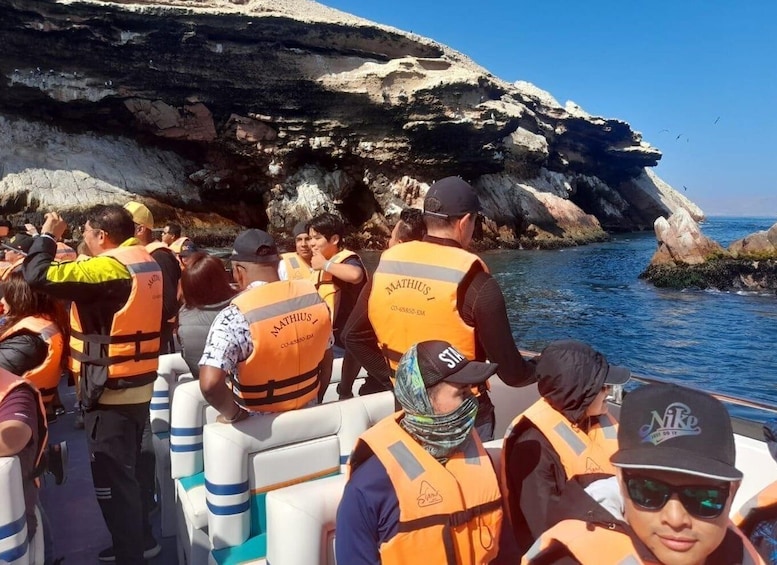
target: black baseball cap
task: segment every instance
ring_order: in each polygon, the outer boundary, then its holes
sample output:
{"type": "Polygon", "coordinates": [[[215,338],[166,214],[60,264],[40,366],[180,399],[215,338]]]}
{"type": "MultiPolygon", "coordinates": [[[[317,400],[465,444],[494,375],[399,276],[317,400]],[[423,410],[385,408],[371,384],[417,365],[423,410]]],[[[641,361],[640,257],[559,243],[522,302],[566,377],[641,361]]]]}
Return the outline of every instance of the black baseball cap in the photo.
{"type": "Polygon", "coordinates": [[[469,360],[448,342],[439,340],[433,340],[416,343],[405,355],[416,354],[417,365],[425,385],[428,388],[442,381],[460,384],[479,384],[484,382],[497,371],[498,367],[497,363],[488,363],[469,360]]]}
{"type": "Polygon", "coordinates": [[[250,229],[240,233],[237,237],[233,245],[233,251],[230,259],[234,262],[267,263],[276,263],[280,260],[274,240],[267,232],[257,229],[250,229]]]}
{"type": "Polygon", "coordinates": [[[625,367],[609,364],[605,356],[584,342],[573,340],[559,340],[553,342],[543,349],[538,359],[535,371],[538,381],[539,394],[546,395],[543,389],[548,390],[556,388],[558,379],[566,380],[571,376],[575,376],[580,379],[590,379],[593,383],[592,389],[598,389],[606,385],[621,385],[627,382],[631,376],[631,371],[625,367]]]}
{"type": "Polygon", "coordinates": [[[295,238],[300,235],[308,233],[307,225],[307,221],[299,221],[293,228],[292,233],[295,238]]]}
{"type": "Polygon", "coordinates": [[[447,218],[453,218],[462,217],[469,213],[478,213],[481,209],[475,189],[468,183],[459,177],[451,176],[442,179],[432,184],[424,199],[424,213],[433,216],[447,218]]]}
{"type": "Polygon", "coordinates": [[[5,248],[13,251],[20,252],[26,255],[29,251],[34,241],[33,237],[24,233],[18,233],[0,245],[5,248]]]}
{"type": "Polygon", "coordinates": [[[707,393],[673,384],[649,384],[627,394],[622,403],[618,435],[618,451],[611,456],[610,460],[615,466],[627,469],[649,469],[675,472],[725,481],[740,481],[744,475],[735,467],[735,442],[730,416],[722,403],[707,393]]]}

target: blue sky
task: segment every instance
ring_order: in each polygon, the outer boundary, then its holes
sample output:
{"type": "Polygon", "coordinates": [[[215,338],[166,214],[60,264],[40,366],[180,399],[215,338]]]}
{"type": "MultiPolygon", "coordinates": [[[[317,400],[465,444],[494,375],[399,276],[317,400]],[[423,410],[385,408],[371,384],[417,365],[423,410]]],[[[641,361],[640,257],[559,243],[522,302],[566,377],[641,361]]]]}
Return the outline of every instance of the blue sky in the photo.
{"type": "Polygon", "coordinates": [[[655,172],[703,208],[708,215],[777,215],[777,1],[657,0],[652,2],[620,1],[484,0],[479,2],[423,0],[325,0],[323,4],[378,22],[430,37],[463,53],[494,74],[508,81],[526,80],[551,93],[562,104],[571,99],[591,114],[625,120],[664,155],[655,172]]]}

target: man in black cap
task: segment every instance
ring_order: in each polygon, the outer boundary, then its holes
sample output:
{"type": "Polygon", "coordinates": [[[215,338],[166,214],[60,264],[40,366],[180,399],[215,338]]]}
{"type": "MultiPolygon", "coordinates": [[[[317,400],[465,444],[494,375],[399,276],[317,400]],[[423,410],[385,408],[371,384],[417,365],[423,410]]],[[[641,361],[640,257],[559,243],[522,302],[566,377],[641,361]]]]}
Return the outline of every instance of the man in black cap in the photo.
{"type": "MultiPolygon", "coordinates": [[[[610,458],[618,476],[592,483],[574,502],[568,498],[562,506],[568,513],[563,520],[542,535],[524,557],[522,563],[536,565],[550,563],[579,563],[583,565],[615,565],[627,563],[656,563],[664,565],[762,564],[763,562],[747,538],[731,524],[729,517],[732,501],[744,475],[735,467],[735,442],[729,415],[722,403],[704,392],[673,385],[644,385],[628,394],[623,401],[618,437],[618,451],[610,458]]],[[[568,487],[567,494],[574,494],[575,490],[568,487]]]]}
{"type": "Polygon", "coordinates": [[[279,265],[279,276],[281,280],[292,279],[309,279],[312,271],[310,264],[313,254],[310,244],[310,237],[307,228],[307,222],[301,221],[295,225],[292,232],[295,243],[295,251],[284,253],[280,256],[282,260],[279,265]]]}
{"type": "Polygon", "coordinates": [[[17,233],[6,242],[0,244],[5,250],[5,261],[10,264],[0,274],[0,280],[6,280],[11,273],[16,270],[21,268],[21,264],[28,253],[35,239],[26,233],[17,233]]]}
{"type": "Polygon", "coordinates": [[[489,563],[496,555],[502,519],[502,503],[496,473],[474,427],[478,405],[472,393],[472,386],[483,383],[498,369],[495,364],[469,361],[448,342],[436,340],[415,344],[401,357],[396,373],[395,395],[402,410],[382,420],[360,436],[349,460],[349,478],[338,510],[336,524],[336,556],[338,562],[359,565],[381,563],[489,563]]]}
{"type": "Polygon", "coordinates": [[[549,507],[562,493],[569,478],[585,474],[614,475],[615,471],[608,459],[617,449],[617,421],[608,414],[607,395],[612,386],[624,384],[630,379],[630,371],[626,368],[609,364],[604,356],[585,343],[573,340],[560,340],[551,343],[541,353],[535,371],[541,398],[514,419],[505,435],[502,456],[504,462],[502,483],[513,532],[521,554],[525,553],[537,538],[551,525],[547,519],[549,507]]]}
{"type": "MultiPolygon", "coordinates": [[[[434,183],[429,189],[424,200],[424,219],[428,234],[420,241],[412,241],[395,245],[384,252],[373,279],[362,292],[345,328],[346,347],[369,373],[390,390],[390,378],[402,353],[414,343],[428,339],[443,339],[451,343],[468,358],[479,360],[489,359],[499,365],[498,376],[508,385],[518,387],[534,382],[533,367],[523,359],[514,342],[502,292],[485,265],[477,256],[467,251],[479,218],[480,205],[474,188],[459,177],[448,177],[434,183]]],[[[477,428],[483,440],[493,439],[494,409],[487,392],[487,384],[481,384],[477,393],[479,404],[477,428]]]]}
{"type": "Polygon", "coordinates": [[[243,291],[216,318],[211,326],[200,363],[200,385],[204,396],[219,412],[221,421],[231,423],[244,418],[249,411],[276,412],[301,408],[316,402],[319,388],[326,388],[331,377],[332,351],[332,328],[328,309],[309,280],[294,280],[280,281],[278,274],[279,255],[273,238],[263,230],[249,229],[236,237],[231,258],[233,278],[243,291]],[[231,389],[225,385],[228,377],[232,385],[231,389]]]}

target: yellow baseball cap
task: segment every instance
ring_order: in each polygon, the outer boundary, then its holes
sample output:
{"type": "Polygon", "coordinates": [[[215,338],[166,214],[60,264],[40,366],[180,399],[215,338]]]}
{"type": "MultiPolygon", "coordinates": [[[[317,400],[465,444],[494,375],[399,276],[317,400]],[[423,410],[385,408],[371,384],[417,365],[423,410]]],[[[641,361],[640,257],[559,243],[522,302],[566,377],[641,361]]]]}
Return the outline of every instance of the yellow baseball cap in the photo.
{"type": "Polygon", "coordinates": [[[147,207],[141,203],[133,201],[125,203],[124,207],[131,215],[134,223],[145,227],[151,230],[154,228],[154,222],[153,215],[147,207]]]}

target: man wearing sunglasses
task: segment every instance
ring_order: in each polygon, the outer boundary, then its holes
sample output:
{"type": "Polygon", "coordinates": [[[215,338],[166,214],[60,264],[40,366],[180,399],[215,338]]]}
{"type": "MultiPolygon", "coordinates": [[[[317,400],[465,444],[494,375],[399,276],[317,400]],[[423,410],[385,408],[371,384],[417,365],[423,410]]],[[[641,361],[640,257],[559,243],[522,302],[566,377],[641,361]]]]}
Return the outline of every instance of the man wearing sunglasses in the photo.
{"type": "Polygon", "coordinates": [[[743,475],[735,467],[735,447],[730,418],[724,406],[708,394],[675,385],[646,385],[626,396],[622,405],[617,452],[610,458],[617,471],[616,477],[592,483],[586,490],[587,495],[569,487],[565,493],[576,494],[565,499],[566,517],[542,535],[522,559],[523,564],[575,563],[584,565],[649,564],[675,565],[764,564],[753,546],[729,520],[732,501],[743,475]]]}

